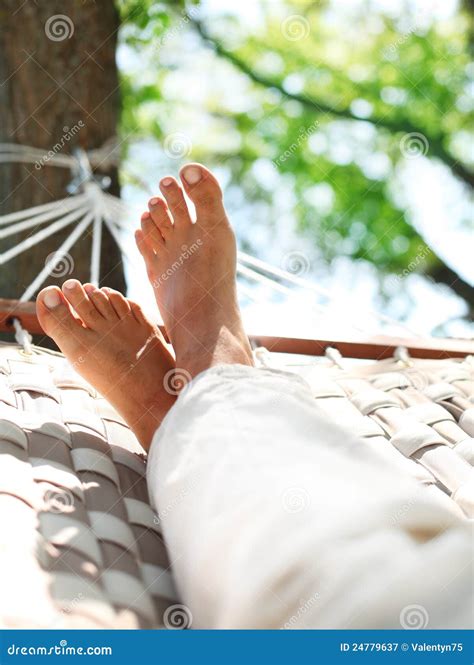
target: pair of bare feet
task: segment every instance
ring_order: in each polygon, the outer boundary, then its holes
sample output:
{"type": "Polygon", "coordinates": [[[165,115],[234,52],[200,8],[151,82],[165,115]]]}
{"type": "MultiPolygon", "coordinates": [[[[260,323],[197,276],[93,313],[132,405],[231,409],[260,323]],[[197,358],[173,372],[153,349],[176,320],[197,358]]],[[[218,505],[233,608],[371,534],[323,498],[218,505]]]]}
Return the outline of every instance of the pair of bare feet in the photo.
{"type": "Polygon", "coordinates": [[[180,171],[181,184],[196,208],[196,222],[192,221],[180,184],[172,177],[164,177],[160,183],[161,196],[149,200],[149,211],[142,215],[141,228],[136,233],[136,242],[145,262],[148,275],[176,358],[171,355],[158,328],[146,318],[139,306],[112,289],[100,288],[71,279],[65,282],[61,290],[53,286],[42,289],[37,299],[37,312],[40,323],[79,373],[118,409],[147,450],[154,433],[177,398],[180,383],[193,378],[202,371],[217,364],[252,364],[252,354],[242,323],[236,295],[236,247],[234,235],[224,209],[221,190],[215,177],[201,164],[189,164],[180,171]]]}

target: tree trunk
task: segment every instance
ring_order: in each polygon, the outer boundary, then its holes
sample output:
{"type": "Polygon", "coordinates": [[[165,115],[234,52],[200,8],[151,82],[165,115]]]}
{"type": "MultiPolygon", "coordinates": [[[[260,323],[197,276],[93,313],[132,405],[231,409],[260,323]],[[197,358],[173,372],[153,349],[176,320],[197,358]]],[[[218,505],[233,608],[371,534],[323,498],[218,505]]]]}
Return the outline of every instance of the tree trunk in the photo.
{"type": "MultiPolygon", "coordinates": [[[[99,148],[115,135],[120,107],[120,98],[115,53],[119,22],[113,0],[84,0],[65,3],[61,0],[25,0],[0,0],[0,142],[10,142],[28,145],[44,150],[45,155],[58,143],[64,142],[63,153],[71,153],[77,146],[87,150],[99,148]]],[[[0,215],[67,197],[66,185],[71,181],[71,171],[46,164],[39,168],[33,164],[0,164],[0,215]]],[[[0,296],[12,298],[19,297],[45,264],[46,258],[57,249],[74,227],[69,226],[3,265],[0,274],[0,296]]],[[[108,230],[104,229],[102,238],[101,283],[123,291],[125,287],[121,254],[108,230]]],[[[70,273],[56,279],[48,277],[47,284],[60,283],[69,276],[88,281],[91,250],[91,232],[84,234],[70,251],[70,273]]],[[[4,251],[35,231],[31,229],[0,241],[0,252],[4,251]]],[[[111,193],[119,194],[117,168],[108,166],[107,174],[112,178],[111,193]]]]}
{"type": "Polygon", "coordinates": [[[468,321],[474,321],[474,291],[473,287],[459,276],[456,272],[440,261],[439,264],[432,267],[427,272],[423,273],[427,278],[438,284],[443,284],[451,289],[466,302],[467,307],[467,311],[465,316],[468,321]]]}

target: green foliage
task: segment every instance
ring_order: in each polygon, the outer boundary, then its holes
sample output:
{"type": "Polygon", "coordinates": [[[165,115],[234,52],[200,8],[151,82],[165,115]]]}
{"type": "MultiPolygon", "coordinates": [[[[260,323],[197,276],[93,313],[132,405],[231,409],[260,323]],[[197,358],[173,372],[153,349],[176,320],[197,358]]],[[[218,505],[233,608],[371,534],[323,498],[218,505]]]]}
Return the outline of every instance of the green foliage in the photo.
{"type": "MultiPolygon", "coordinates": [[[[247,199],[266,202],[271,208],[273,196],[251,175],[258,159],[272,165],[282,182],[291,184],[295,201],[293,213],[302,232],[312,237],[327,261],[340,254],[373,263],[383,273],[401,271],[424,250],[425,243],[412,224],[406,209],[393,197],[391,184],[404,160],[403,142],[407,134],[422,134],[421,148],[428,158],[439,160],[469,187],[471,153],[465,147],[472,137],[469,112],[472,108],[469,74],[472,70],[468,54],[469,25],[467,16],[462,10],[447,20],[434,23],[427,14],[393,18],[367,10],[341,21],[333,18],[331,3],[295,2],[262,3],[264,24],[250,31],[243,20],[221,15],[210,21],[186,15],[182,2],[161,3],[120,0],[122,16],[129,17],[123,38],[129,45],[149,54],[148,68],[155,72],[151,80],[124,80],[123,131],[125,135],[151,133],[161,141],[167,131],[169,114],[175,113],[177,104],[192,105],[192,99],[168,99],[162,92],[175,70],[168,63],[161,67],[159,46],[166,41],[167,32],[180,31],[184,38],[200,36],[201,42],[215,49],[214,63],[205,74],[212,78],[218,67],[228,67],[228,76],[248,82],[248,98],[245,111],[233,107],[225,98],[212,94],[196,114],[206,113],[216,134],[230,133],[238,138],[218,145],[194,139],[192,157],[209,163],[226,164],[235,182],[244,189],[247,199]]],[[[419,268],[433,274],[443,261],[433,252],[425,253],[419,268]]]]}

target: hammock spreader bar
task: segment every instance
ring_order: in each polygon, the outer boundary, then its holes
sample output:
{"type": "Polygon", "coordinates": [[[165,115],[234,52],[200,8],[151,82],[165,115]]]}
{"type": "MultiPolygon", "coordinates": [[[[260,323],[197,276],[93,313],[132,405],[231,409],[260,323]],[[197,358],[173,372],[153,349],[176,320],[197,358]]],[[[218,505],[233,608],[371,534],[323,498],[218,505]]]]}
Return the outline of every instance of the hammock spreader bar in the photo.
{"type": "MultiPolygon", "coordinates": [[[[306,355],[311,356],[324,356],[328,348],[336,348],[344,358],[372,359],[377,360],[392,358],[397,349],[401,347],[406,348],[412,358],[437,359],[464,358],[474,354],[474,341],[443,338],[414,339],[381,335],[373,336],[361,336],[327,337],[327,339],[317,339],[271,336],[266,336],[250,334],[249,338],[254,346],[262,346],[271,352],[306,355]]],[[[13,318],[17,318],[25,329],[34,334],[44,334],[36,315],[36,308],[35,303],[15,300],[0,299],[0,331],[12,331],[12,324],[13,318]]],[[[166,333],[164,327],[160,326],[161,331],[166,333]]],[[[89,222],[93,219],[91,215],[89,222]]],[[[85,218],[82,223],[86,222],[85,218]]]]}

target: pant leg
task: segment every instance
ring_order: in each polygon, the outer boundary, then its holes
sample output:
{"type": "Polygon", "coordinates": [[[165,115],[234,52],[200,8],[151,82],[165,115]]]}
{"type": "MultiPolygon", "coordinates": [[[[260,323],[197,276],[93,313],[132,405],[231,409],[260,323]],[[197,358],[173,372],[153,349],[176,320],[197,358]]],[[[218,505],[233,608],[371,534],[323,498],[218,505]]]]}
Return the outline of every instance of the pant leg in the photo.
{"type": "Polygon", "coordinates": [[[467,524],[438,503],[410,478],[390,467],[361,440],[326,418],[317,408],[306,383],[297,376],[273,370],[220,365],[199,375],[183,392],[153,439],[148,466],[148,481],[151,498],[161,522],[182,600],[191,610],[195,628],[398,628],[417,620],[419,627],[470,627],[471,541],[467,524]]]}

